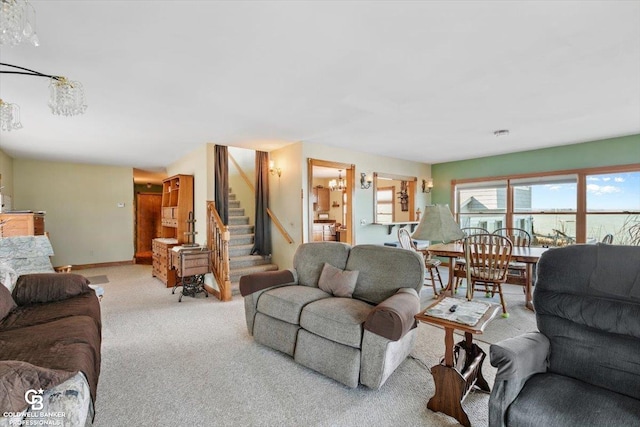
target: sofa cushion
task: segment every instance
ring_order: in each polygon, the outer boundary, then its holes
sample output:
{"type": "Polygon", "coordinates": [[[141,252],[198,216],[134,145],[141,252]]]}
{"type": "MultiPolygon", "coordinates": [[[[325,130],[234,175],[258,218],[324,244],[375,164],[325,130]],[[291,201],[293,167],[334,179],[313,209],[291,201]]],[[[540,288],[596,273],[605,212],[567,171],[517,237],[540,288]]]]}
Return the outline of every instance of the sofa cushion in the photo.
{"type": "Polygon", "coordinates": [[[353,297],[376,305],[385,300],[402,288],[413,288],[419,293],[423,285],[425,270],[424,259],[419,253],[407,250],[402,250],[395,248],[376,245],[357,245],[352,248],[345,269],[350,270],[359,270],[359,275],[353,297]]]}
{"type": "Polygon", "coordinates": [[[553,374],[537,374],[530,378],[525,384],[519,395],[509,408],[506,415],[506,424],[524,427],[528,426],[535,427],[546,425],[551,426],[637,426],[640,418],[640,406],[637,400],[623,395],[600,388],[569,377],[553,374]],[[572,410],[566,410],[569,404],[572,410]]]}
{"type": "Polygon", "coordinates": [[[0,322],[7,317],[11,311],[15,309],[17,306],[15,302],[10,293],[9,289],[2,285],[0,285],[0,322]]]}
{"type": "Polygon", "coordinates": [[[362,335],[363,331],[362,324],[373,308],[373,306],[363,301],[349,298],[342,298],[335,297],[319,300],[311,303],[304,307],[300,319],[300,325],[305,329],[315,334],[333,341],[356,348],[361,348],[362,335]]]}
{"type": "Polygon", "coordinates": [[[98,378],[100,370],[100,350],[101,342],[100,331],[93,318],[86,316],[73,316],[33,326],[0,331],[0,360],[17,360],[48,368],[72,372],[80,371],[84,373],[90,386],[92,398],[95,402],[98,378]]]}
{"type": "Polygon", "coordinates": [[[337,268],[344,270],[347,262],[351,247],[345,243],[335,242],[314,242],[302,244],[298,247],[294,256],[293,265],[297,273],[299,285],[317,287],[318,281],[325,262],[330,264],[337,268]]]}
{"type": "Polygon", "coordinates": [[[259,298],[257,308],[259,312],[280,320],[293,324],[298,325],[300,320],[300,314],[304,306],[314,301],[325,298],[330,298],[329,294],[317,288],[306,286],[293,285],[281,287],[264,292],[259,298]]]}
{"type": "Polygon", "coordinates": [[[25,393],[29,390],[37,390],[42,389],[46,390],[62,383],[73,376],[76,373],[66,371],[50,369],[36,366],[26,362],[11,360],[0,360],[0,407],[2,411],[13,412],[19,412],[25,410],[28,406],[25,400],[25,393]]]}
{"type": "Polygon", "coordinates": [[[324,291],[338,297],[346,297],[351,298],[356,285],[359,272],[357,271],[342,270],[332,266],[331,264],[325,263],[318,281],[318,287],[324,291]]]}
{"type": "Polygon", "coordinates": [[[64,318],[74,316],[87,316],[92,317],[100,330],[101,326],[101,314],[99,301],[93,293],[87,292],[71,298],[44,304],[36,304],[16,307],[10,314],[0,321],[0,330],[6,330],[25,327],[45,323],[64,318]]]}
{"type": "Polygon", "coordinates": [[[28,274],[20,276],[13,291],[13,295],[14,299],[18,305],[24,305],[49,302],[61,300],[87,292],[94,292],[89,286],[89,281],[83,276],[76,274],[67,273],[63,274],[59,273],[41,273],[39,274],[28,274]]]}

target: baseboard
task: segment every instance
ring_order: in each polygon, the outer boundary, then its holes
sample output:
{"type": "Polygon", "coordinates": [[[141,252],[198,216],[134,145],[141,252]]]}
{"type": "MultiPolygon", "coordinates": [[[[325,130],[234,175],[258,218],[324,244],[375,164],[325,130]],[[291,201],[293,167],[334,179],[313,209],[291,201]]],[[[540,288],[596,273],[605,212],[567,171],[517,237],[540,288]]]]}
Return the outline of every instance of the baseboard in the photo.
{"type": "Polygon", "coordinates": [[[134,264],[134,260],[128,260],[124,261],[119,261],[100,263],[85,264],[75,265],[77,264],[72,265],[72,271],[77,270],[96,268],[119,266],[131,265],[134,264]]]}

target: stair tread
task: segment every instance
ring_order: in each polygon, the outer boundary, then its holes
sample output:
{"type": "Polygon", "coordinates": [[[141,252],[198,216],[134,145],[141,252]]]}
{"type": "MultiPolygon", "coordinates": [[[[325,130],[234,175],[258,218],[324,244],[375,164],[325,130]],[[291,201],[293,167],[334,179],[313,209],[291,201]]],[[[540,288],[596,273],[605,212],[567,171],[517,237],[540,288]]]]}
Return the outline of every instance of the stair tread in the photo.
{"type": "Polygon", "coordinates": [[[231,269],[230,271],[230,275],[236,275],[244,273],[248,273],[260,271],[277,270],[278,266],[275,264],[263,264],[265,265],[261,265],[249,267],[245,267],[237,269],[231,269]]]}

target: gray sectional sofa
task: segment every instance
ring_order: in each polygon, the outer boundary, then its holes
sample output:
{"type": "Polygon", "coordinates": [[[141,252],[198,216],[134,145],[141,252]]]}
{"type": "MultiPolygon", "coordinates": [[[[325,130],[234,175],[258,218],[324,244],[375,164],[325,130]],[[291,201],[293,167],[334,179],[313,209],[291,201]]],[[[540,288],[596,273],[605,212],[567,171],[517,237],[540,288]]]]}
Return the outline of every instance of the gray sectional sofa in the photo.
{"type": "Polygon", "coordinates": [[[334,242],[315,242],[300,245],[295,253],[292,270],[256,273],[240,278],[240,291],[244,297],[247,326],[255,341],[292,356],[296,362],[323,374],[350,387],[360,384],[376,389],[382,386],[413,348],[416,336],[414,315],[419,312],[419,293],[423,285],[424,261],[420,255],[408,250],[372,245],[350,245],[334,242]]]}
{"type": "Polygon", "coordinates": [[[493,344],[490,349],[491,364],[498,368],[494,385],[489,402],[489,426],[640,426],[640,246],[594,245],[575,245],[547,251],[538,262],[538,274],[534,294],[538,332],[532,332],[493,344]]]}

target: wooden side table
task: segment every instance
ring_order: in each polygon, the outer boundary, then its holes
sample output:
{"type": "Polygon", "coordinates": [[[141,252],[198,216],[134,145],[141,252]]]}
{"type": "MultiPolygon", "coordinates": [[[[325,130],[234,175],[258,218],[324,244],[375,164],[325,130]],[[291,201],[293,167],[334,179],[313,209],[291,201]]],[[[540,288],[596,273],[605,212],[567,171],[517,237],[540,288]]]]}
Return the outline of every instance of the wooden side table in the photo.
{"type": "MultiPolygon", "coordinates": [[[[435,386],[435,393],[428,402],[427,408],[435,412],[442,412],[455,418],[464,426],[470,427],[470,421],[461,404],[468,393],[474,386],[486,392],[490,391],[488,384],[482,375],[482,365],[486,355],[484,351],[477,345],[473,343],[473,334],[482,334],[485,327],[496,315],[500,309],[500,305],[491,305],[476,324],[472,326],[432,316],[426,313],[430,309],[439,303],[443,299],[440,298],[415,317],[418,321],[443,327],[445,331],[445,353],[444,358],[439,364],[432,367],[431,372],[434,378],[435,386]],[[455,329],[464,331],[465,339],[454,346],[453,333],[455,329]]],[[[460,299],[460,303],[464,304],[465,300],[460,299]]]]}

